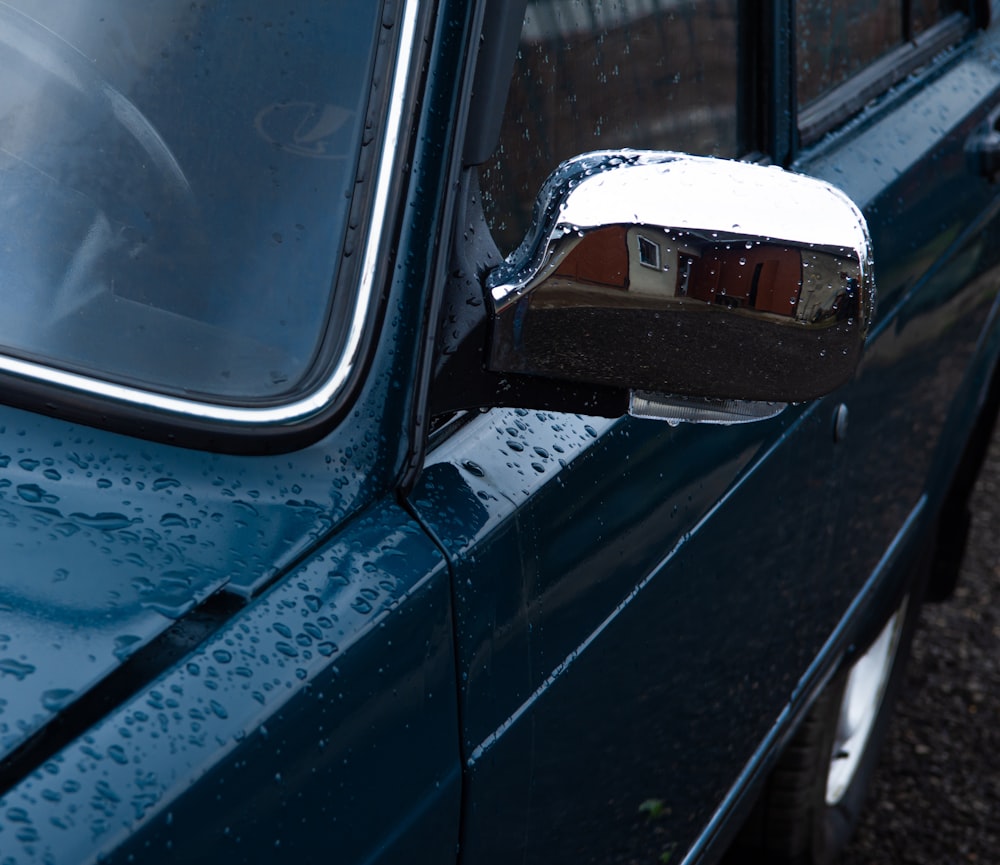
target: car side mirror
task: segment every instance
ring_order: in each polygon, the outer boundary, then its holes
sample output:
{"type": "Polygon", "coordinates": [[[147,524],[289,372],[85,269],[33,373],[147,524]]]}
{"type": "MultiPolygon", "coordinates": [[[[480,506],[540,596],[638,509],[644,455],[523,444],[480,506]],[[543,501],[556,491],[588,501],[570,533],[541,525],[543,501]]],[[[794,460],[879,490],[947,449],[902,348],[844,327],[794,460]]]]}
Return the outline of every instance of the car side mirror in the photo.
{"type": "Polygon", "coordinates": [[[486,278],[493,311],[488,366],[494,370],[629,389],[631,414],[675,420],[735,422],[773,416],[789,402],[815,399],[850,380],[858,364],[875,303],[871,245],[864,217],[846,195],[827,183],[772,167],[668,152],[612,151],[583,154],[561,165],[544,184],[536,204],[533,226],[523,244],[486,278]]]}

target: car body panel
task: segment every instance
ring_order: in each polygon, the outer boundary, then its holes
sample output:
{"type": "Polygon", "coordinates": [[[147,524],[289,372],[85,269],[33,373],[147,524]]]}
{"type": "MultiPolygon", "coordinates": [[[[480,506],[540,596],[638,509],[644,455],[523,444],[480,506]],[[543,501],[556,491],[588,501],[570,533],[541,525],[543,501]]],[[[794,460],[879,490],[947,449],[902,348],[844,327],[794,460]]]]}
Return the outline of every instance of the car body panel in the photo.
{"type": "Polygon", "coordinates": [[[468,861],[567,861],[641,852],[655,856],[689,847],[799,686],[795,669],[804,673],[840,616],[823,597],[825,565],[833,546],[835,448],[830,407],[821,401],[765,423],[733,427],[670,426],[650,421],[624,420],[613,423],[568,415],[495,411],[474,421],[435,451],[410,501],[454,559],[464,748],[468,773],[462,850],[468,861]],[[778,502],[796,517],[771,522],[750,504],[763,498],[778,502]],[[652,827],[638,808],[645,799],[661,800],[665,816],[652,827]]]}
{"type": "Polygon", "coordinates": [[[48,416],[0,406],[0,452],[12,459],[0,469],[10,551],[0,580],[19,596],[0,612],[26,627],[0,654],[17,662],[0,680],[24,688],[11,729],[23,718],[40,732],[1,762],[0,858],[45,862],[216,860],[222,849],[231,861],[317,860],[402,861],[415,846],[437,861],[455,855],[460,782],[449,582],[442,557],[395,502],[395,489],[411,464],[416,445],[419,380],[426,356],[426,323],[438,260],[436,236],[450,213],[445,194],[454,129],[437,121],[459,97],[453,70],[463,60],[470,7],[462,4],[434,19],[424,5],[417,44],[450,74],[411,81],[406,96],[417,100],[406,118],[410,163],[394,181],[392,206],[410,217],[387,236],[380,257],[370,348],[354,359],[363,373],[341,424],[322,426],[290,445],[274,430],[261,429],[255,455],[216,452],[212,430],[200,430],[181,447],[143,437],[165,435],[138,422],[114,424],[135,436],[83,425],[58,415],[87,416],[73,407],[45,405],[48,416]],[[144,588],[156,588],[174,559],[197,571],[184,586],[169,585],[169,604],[145,605],[144,588]],[[49,688],[39,671],[60,666],[57,690],[75,689],[59,713],[37,709],[49,688]],[[67,635],[90,644],[94,663],[51,645],[67,635]],[[87,523],[67,540],[49,538],[62,523],[87,523]],[[67,580],[50,589],[54,574],[36,570],[50,565],[68,570],[67,580]],[[86,634],[81,609],[102,626],[86,634]],[[205,623],[177,640],[176,626],[205,623]],[[329,629],[339,633],[331,642],[315,635],[329,629]],[[63,599],[59,586],[78,580],[63,599]],[[142,545],[157,541],[155,556],[142,545]]]}
{"type": "Polygon", "coordinates": [[[879,288],[879,309],[856,380],[837,394],[850,408],[851,459],[845,464],[844,495],[840,535],[851,539],[837,565],[841,582],[851,592],[872,569],[909,510],[926,492],[941,496],[964,447],[997,357],[996,300],[1000,284],[1000,198],[997,187],[975,173],[965,151],[971,136],[1000,101],[1000,74],[993,59],[1000,43],[995,31],[982,35],[909,82],[848,127],[806,153],[795,167],[841,184],[865,211],[876,252],[876,278],[879,288]]]}
{"type": "MultiPolygon", "coordinates": [[[[7,786],[69,741],[76,729],[97,719],[113,704],[141,686],[150,669],[157,674],[186,648],[173,646],[172,630],[217,600],[229,611],[259,596],[358,512],[392,491],[407,468],[414,448],[415,386],[425,340],[422,326],[431,289],[436,247],[427,237],[438,231],[446,211],[440,189],[448,170],[440,155],[454,131],[434,126],[435,134],[420,136],[410,173],[397,183],[397,204],[415,217],[394,238],[408,265],[384,274],[381,302],[386,305],[370,354],[362,358],[367,373],[357,388],[348,421],[289,453],[269,453],[267,434],[261,431],[261,456],[214,452],[211,432],[199,436],[200,450],[82,425],[58,416],[62,408],[49,406],[55,417],[0,406],[0,530],[6,538],[0,633],[9,638],[0,644],[2,699],[7,700],[0,722],[6,752],[2,766],[7,786]],[[165,642],[168,650],[138,672],[130,672],[128,660],[165,642]],[[76,707],[87,696],[88,708],[76,707]]],[[[444,81],[408,120],[416,127],[441,107],[434,99],[456,99],[453,81],[444,81]]],[[[442,49],[434,62],[454,64],[463,29],[435,42],[442,49]]],[[[131,424],[137,436],[150,432],[139,423],[131,424]]]]}
{"type": "Polygon", "coordinates": [[[390,439],[361,425],[338,447],[336,439],[297,454],[295,458],[221,456],[145,442],[139,449],[127,438],[5,408],[0,410],[0,449],[5,465],[0,471],[0,534],[5,550],[3,590],[4,615],[2,660],[5,707],[0,737],[6,755],[216,590],[249,598],[327,536],[335,524],[373,495],[393,460],[384,449],[390,439]]]}
{"type": "Polygon", "coordinates": [[[195,651],[50,760],[3,797],[0,847],[21,861],[88,862],[140,858],[144,861],[216,861],[222,850],[239,861],[269,862],[290,857],[316,862],[324,851],[344,862],[405,861],[414,843],[443,859],[457,839],[459,774],[449,580],[442,557],[416,524],[396,505],[386,502],[358,516],[279,585],[237,615],[195,651]]]}
{"type": "Polygon", "coordinates": [[[995,189],[967,171],[962,144],[991,107],[997,72],[983,59],[993,49],[985,36],[944,58],[796,162],[795,168],[846,187],[870,219],[875,247],[880,311],[857,380],[825,399],[749,429],[655,428],[631,419],[606,427],[574,417],[492,412],[434,451],[411,502],[454,561],[464,754],[467,770],[462,861],[578,862],[634,855],[686,859],[717,856],[742,793],[775,756],[783,737],[854,640],[861,640],[909,581],[912,562],[935,525],[937,503],[982,401],[985,377],[995,360],[993,246],[995,189]],[[589,424],[596,439],[585,451],[550,468],[552,429],[573,441],[589,424]],[[446,502],[470,501],[458,520],[445,511],[446,502]],[[834,414],[843,406],[848,423],[834,434],[834,414]]]}
{"type": "Polygon", "coordinates": [[[247,596],[281,572],[330,531],[340,497],[334,482],[321,490],[271,460],[242,465],[151,444],[138,455],[121,439],[16,412],[4,411],[5,430],[0,435],[0,463],[0,540],[4,553],[2,653],[4,713],[0,721],[0,738],[5,756],[82,694],[218,590],[247,596]]]}
{"type": "MultiPolygon", "coordinates": [[[[419,32],[427,67],[408,92],[415,105],[386,261],[384,291],[363,381],[338,425],[277,455],[250,456],[185,449],[0,406],[0,542],[4,551],[0,669],[8,760],[0,813],[0,852],[18,861],[454,861],[470,863],[607,861],[612,855],[714,862],[782,744],[843,657],[904,585],[978,411],[998,353],[996,189],[963,173],[962,148],[998,93],[993,33],[973,37],[800,157],[795,167],[841,185],[864,207],[875,236],[881,308],[858,379],[834,394],[755,424],[723,428],[496,408],[454,424],[428,452],[425,409],[437,313],[445,308],[447,251],[467,90],[466,54],[479,4],[425,4],[419,32]],[[129,677],[130,659],[162,642],[172,627],[229,600],[193,645],[129,677]]],[[[475,225],[455,228],[454,243],[466,243],[475,225]]]]}

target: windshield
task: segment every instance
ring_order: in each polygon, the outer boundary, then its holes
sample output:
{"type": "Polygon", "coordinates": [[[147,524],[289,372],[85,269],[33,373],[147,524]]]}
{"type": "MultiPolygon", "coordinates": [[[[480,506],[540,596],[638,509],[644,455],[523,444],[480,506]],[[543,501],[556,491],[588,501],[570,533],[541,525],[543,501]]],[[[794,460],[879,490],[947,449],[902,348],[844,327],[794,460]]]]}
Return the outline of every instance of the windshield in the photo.
{"type": "Polygon", "coordinates": [[[0,353],[153,390],[226,402],[273,400],[294,392],[313,370],[329,323],[339,320],[333,290],[346,230],[379,24],[380,4],[353,0],[194,2],[187,0],[0,0],[0,270],[0,353]]]}

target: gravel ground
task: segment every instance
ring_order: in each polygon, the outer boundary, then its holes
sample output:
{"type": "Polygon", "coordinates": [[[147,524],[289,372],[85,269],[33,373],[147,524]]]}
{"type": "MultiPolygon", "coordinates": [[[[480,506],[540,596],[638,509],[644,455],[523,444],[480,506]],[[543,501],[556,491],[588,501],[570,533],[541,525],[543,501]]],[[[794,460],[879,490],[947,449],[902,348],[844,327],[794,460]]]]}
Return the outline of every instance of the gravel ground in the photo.
{"type": "Polygon", "coordinates": [[[924,606],[906,678],[871,791],[865,817],[843,865],[930,865],[973,862],[982,865],[1000,865],[1000,436],[995,435],[973,497],[974,525],[956,597],[945,603],[924,606]]]}

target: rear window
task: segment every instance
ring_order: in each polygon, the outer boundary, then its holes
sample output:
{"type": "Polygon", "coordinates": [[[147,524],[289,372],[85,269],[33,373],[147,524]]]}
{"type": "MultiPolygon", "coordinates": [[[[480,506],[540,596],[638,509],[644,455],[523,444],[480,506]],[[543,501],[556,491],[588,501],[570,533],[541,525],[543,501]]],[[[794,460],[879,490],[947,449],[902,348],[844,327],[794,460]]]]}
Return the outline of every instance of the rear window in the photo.
{"type": "Polygon", "coordinates": [[[0,272],[0,354],[168,394],[237,404],[279,402],[298,393],[337,352],[350,300],[334,292],[355,181],[380,16],[380,4],[338,0],[290,0],[280,3],[194,3],[187,0],[7,0],[0,7],[0,272]]]}

